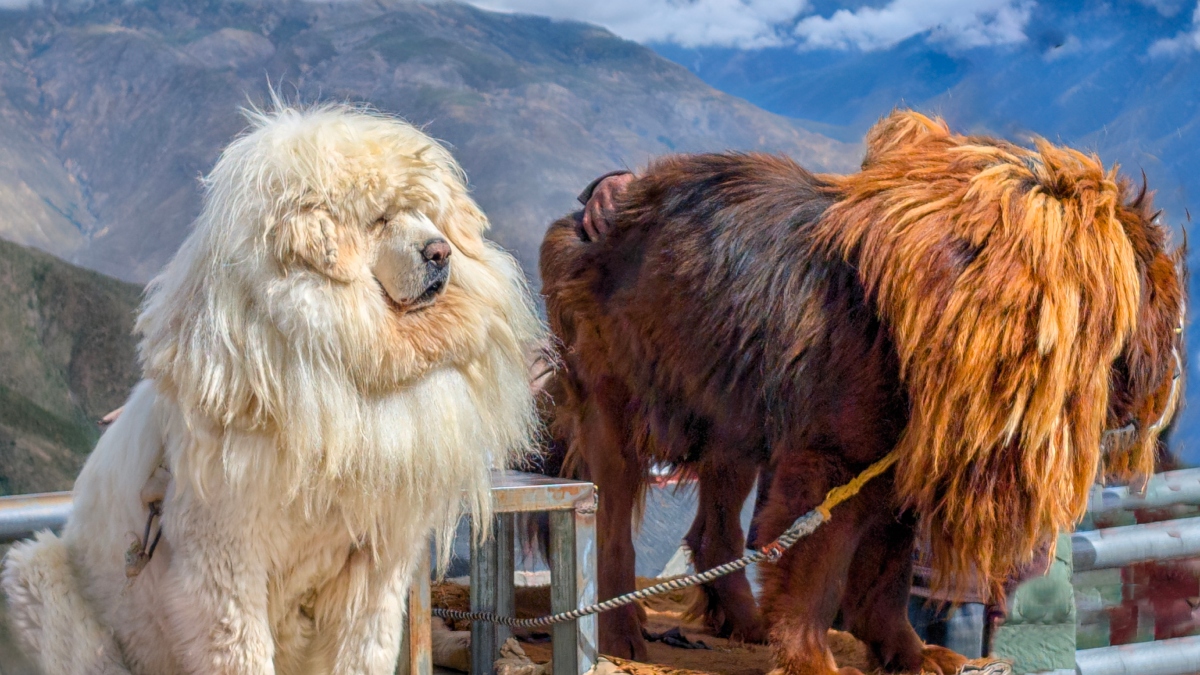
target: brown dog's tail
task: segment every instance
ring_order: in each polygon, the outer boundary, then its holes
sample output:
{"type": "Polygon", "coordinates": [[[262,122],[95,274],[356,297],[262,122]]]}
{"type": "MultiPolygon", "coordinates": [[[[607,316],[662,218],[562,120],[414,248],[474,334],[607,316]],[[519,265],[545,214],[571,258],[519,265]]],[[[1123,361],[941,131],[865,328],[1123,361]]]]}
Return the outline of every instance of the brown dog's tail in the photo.
{"type": "Polygon", "coordinates": [[[59,675],[129,675],[129,671],[124,667],[111,632],[103,626],[78,588],[65,542],[51,532],[38,533],[35,539],[14,544],[4,559],[0,582],[8,601],[9,617],[23,648],[33,657],[44,673],[59,675]]]}

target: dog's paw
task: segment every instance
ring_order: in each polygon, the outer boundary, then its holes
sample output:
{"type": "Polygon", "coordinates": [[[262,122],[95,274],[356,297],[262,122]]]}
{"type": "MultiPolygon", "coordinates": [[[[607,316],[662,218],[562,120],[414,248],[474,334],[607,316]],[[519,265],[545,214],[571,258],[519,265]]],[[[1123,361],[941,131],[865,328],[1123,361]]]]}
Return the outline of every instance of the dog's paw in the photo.
{"type": "Polygon", "coordinates": [[[470,652],[471,636],[470,631],[452,631],[441,618],[434,617],[431,624],[432,634],[432,659],[435,666],[445,667],[465,672],[470,670],[471,657],[470,652]]]}

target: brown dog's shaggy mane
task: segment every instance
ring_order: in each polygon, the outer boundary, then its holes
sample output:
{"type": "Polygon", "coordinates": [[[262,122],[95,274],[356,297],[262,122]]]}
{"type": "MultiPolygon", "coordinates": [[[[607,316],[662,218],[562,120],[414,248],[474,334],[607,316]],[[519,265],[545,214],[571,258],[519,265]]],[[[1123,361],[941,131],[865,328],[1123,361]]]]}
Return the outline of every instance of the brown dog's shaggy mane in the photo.
{"type": "Polygon", "coordinates": [[[862,172],[837,179],[840,197],[821,224],[820,241],[856,267],[897,346],[903,382],[911,400],[911,419],[901,440],[897,482],[905,504],[921,514],[921,527],[932,542],[932,561],[943,582],[975,572],[997,584],[1035,548],[1077,523],[1086,505],[1085,493],[1097,475],[1102,431],[1135,421],[1142,432],[1134,443],[1109,458],[1109,470],[1119,475],[1152,472],[1155,437],[1145,431],[1162,414],[1175,366],[1171,353],[1182,304],[1179,257],[1166,254],[1166,229],[1156,224],[1145,189],[1136,193],[1095,157],[1040,141],[1031,150],[996,140],[952,135],[943,123],[915,114],[894,115],[872,131],[862,172]]]}

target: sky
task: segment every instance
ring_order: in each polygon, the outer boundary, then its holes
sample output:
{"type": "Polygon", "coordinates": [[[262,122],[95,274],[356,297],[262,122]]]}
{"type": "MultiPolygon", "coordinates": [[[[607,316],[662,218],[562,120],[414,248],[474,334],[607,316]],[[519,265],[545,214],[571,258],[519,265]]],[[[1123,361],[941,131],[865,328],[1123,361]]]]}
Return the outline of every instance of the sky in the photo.
{"type": "MultiPolygon", "coordinates": [[[[931,43],[943,45],[947,51],[1019,43],[1029,40],[1026,30],[1038,9],[1036,0],[890,0],[848,3],[841,9],[819,9],[812,0],[608,0],[600,3],[589,0],[468,0],[472,5],[491,10],[527,13],[589,22],[606,27],[619,36],[645,43],[663,42],[688,47],[727,47],[739,49],[792,46],[796,48],[873,51],[887,48],[916,35],[926,35],[931,43]]],[[[1179,33],[1165,36],[1151,47],[1150,56],[1175,56],[1200,49],[1200,5],[1182,0],[1124,0],[1153,7],[1163,15],[1178,20],[1179,33]]]]}
{"type": "MultiPolygon", "coordinates": [[[[843,3],[815,0],[572,0],[464,0],[482,9],[532,14],[582,21],[602,26],[622,37],[644,43],[671,43],[686,47],[724,47],[743,49],[791,46],[797,48],[871,51],[887,49],[915,35],[926,35],[932,45],[942,45],[947,51],[1022,43],[1030,38],[1025,31],[1038,9],[1038,0],[853,0],[843,3]]],[[[1148,55],[1158,57],[1178,56],[1200,50],[1200,0],[1113,0],[1117,2],[1137,2],[1178,20],[1178,33],[1164,36],[1151,47],[1148,55]]],[[[0,0],[0,9],[23,8],[44,0],[0,0]]]]}

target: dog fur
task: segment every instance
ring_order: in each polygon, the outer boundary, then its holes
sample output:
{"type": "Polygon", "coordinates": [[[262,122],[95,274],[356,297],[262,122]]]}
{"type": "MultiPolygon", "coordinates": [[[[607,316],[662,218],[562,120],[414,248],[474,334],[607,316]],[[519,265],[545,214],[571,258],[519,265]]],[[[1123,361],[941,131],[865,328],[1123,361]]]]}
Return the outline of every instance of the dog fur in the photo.
{"type": "MultiPolygon", "coordinates": [[[[849,176],[816,176],[783,157],[730,154],[667,157],[652,164],[620,200],[611,233],[602,242],[586,242],[574,217],[553,224],[543,245],[541,263],[548,313],[565,364],[553,427],[574,459],[599,486],[600,597],[633,590],[630,516],[650,464],[666,463],[696,471],[703,499],[718,500],[715,517],[699,516],[696,525],[720,545],[697,567],[709,567],[741,554],[742,535],[736,515],[760,468],[770,489],[755,521],[758,543],[770,542],[822,498],[895,448],[901,462],[834,510],[832,520],[763,569],[763,607],[778,665],[790,675],[839,673],[826,644],[826,633],[838,616],[888,670],[954,672],[965,660],[947,649],[922,645],[906,619],[913,546],[919,528],[931,536],[938,583],[951,587],[980,576],[993,585],[1080,515],[1100,463],[1101,431],[1136,422],[1136,437],[1105,460],[1117,474],[1151,470],[1156,421],[1170,419],[1183,297],[1182,252],[1168,252],[1166,228],[1157,223],[1145,190],[1136,193],[1095,158],[1039,141],[1033,150],[990,138],[956,136],[940,121],[902,110],[881,121],[869,134],[863,171],[849,176]]],[[[601,651],[636,655],[641,642],[637,616],[630,611],[601,617],[601,651]]],[[[752,610],[721,600],[752,627],[752,610]]]]}
{"type": "Polygon", "coordinates": [[[516,261],[481,238],[488,222],[468,195],[462,173],[448,152],[412,126],[385,116],[340,105],[250,114],[251,129],[226,148],[206,182],[203,214],[176,256],[150,285],[137,325],[145,378],[93,452],[75,484],[74,511],[61,538],[48,533],[12,548],[2,576],[17,634],[48,674],[108,673],[393,673],[408,585],[433,531],[448,538],[463,507],[489,522],[489,471],[529,448],[537,418],[526,378],[526,354],[544,336],[516,261]],[[138,492],[160,464],[173,476],[163,504],[163,541],[141,574],[126,579],[127,532],[141,533],[148,514],[138,492]],[[449,258],[426,255],[433,241],[449,243],[449,258]]]}

